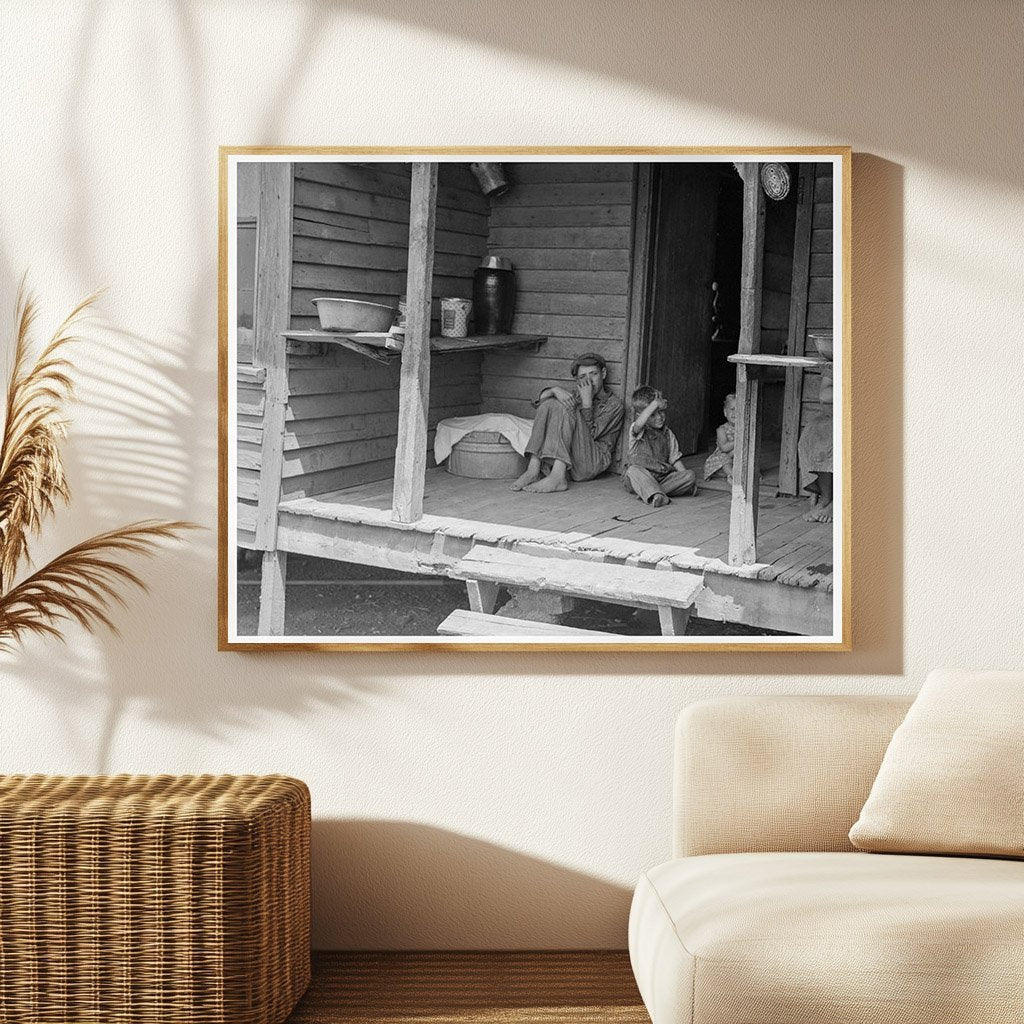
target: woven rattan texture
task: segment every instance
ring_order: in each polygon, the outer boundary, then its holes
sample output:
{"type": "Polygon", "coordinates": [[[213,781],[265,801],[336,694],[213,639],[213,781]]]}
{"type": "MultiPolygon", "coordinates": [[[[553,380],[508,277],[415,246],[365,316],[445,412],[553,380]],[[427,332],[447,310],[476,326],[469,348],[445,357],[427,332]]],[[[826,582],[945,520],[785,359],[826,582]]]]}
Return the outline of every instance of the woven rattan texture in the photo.
{"type": "Polygon", "coordinates": [[[5,1024],[267,1024],[284,1021],[308,984],[310,975],[310,800],[305,784],[283,776],[149,776],[72,777],[0,776],[0,1023],[5,1024]]]}

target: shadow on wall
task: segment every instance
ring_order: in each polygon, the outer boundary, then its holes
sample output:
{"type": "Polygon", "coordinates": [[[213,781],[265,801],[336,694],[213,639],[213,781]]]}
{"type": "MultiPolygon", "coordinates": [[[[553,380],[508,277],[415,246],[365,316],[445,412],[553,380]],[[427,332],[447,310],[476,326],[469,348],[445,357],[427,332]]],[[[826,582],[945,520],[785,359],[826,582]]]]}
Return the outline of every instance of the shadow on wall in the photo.
{"type": "MultiPolygon", "coordinates": [[[[992,126],[1017,124],[1022,96],[1021,78],[1008,73],[1018,67],[1023,25],[1019,5],[991,0],[969,4],[929,3],[882,5],[873,2],[815,5],[706,4],[697,0],[657,0],[641,6],[531,1],[518,5],[515,19],[503,5],[481,5],[471,0],[451,0],[444,4],[409,4],[399,0],[333,0],[332,9],[402,24],[557,66],[568,66],[713,111],[733,112],[763,125],[768,144],[793,144],[792,131],[813,134],[812,141],[857,142],[860,148],[890,152],[980,179],[1019,183],[1019,134],[992,126]],[[971,59],[953,67],[949,54],[965,55],[971,59]]],[[[643,144],[696,145],[752,143],[751,137],[665,138],[656,123],[635,125],[643,144]]],[[[594,144],[622,144],[622,137],[595,139],[594,144]]]]}
{"type": "MultiPolygon", "coordinates": [[[[274,712],[307,716],[315,707],[344,705],[383,692],[383,678],[494,675],[494,654],[361,656],[301,655],[216,655],[215,550],[213,533],[168,550],[143,573],[159,583],[154,596],[132,601],[119,621],[125,640],[101,637],[62,653],[60,678],[52,678],[52,650],[42,644],[4,669],[44,693],[57,707],[102,708],[103,726],[97,735],[89,715],[80,715],[82,735],[68,735],[65,746],[96,771],[108,770],[117,727],[128,705],[140,705],[148,715],[213,737],[274,712]],[[186,636],[167,628],[169,622],[198,629],[186,636]]],[[[110,294],[105,302],[119,312],[93,332],[82,351],[79,395],[88,415],[75,424],[65,453],[76,495],[71,514],[61,518],[61,539],[74,540],[119,521],[150,516],[186,517],[212,524],[215,516],[216,384],[211,355],[216,343],[215,252],[200,245],[175,310],[151,309],[143,267],[134,272],[140,295],[110,294]],[[171,330],[143,335],[125,326],[140,307],[151,318],[174,313],[171,330]]],[[[520,655],[515,674],[538,677],[567,670],[617,679],[629,675],[899,674],[902,669],[902,545],[903,173],[899,165],[861,154],[854,159],[854,504],[853,655],[580,655],[570,664],[558,654],[520,655]]],[[[608,30],[574,35],[563,22],[569,6],[545,5],[514,24],[501,11],[457,3],[445,10],[360,2],[310,7],[298,42],[317,36],[332,10],[348,6],[507,49],[576,64],[689,99],[774,116],[784,108],[797,126],[813,127],[821,70],[766,13],[749,9],[741,19],[670,6],[626,36],[608,30]],[[742,62],[749,53],[755,71],[772,54],[772,68],[762,68],[779,94],[744,96],[697,63],[645,59],[664,50],[675,22],[685,17],[687,40],[715,31],[716,48],[742,62]],[[796,78],[776,74],[788,59],[797,66],[796,78]],[[566,39],[588,39],[578,51],[565,50],[566,39]],[[779,35],[778,52],[765,42],[779,35]]],[[[100,76],[98,6],[84,19],[65,105],[67,188],[75,197],[65,268],[78,297],[104,282],[117,254],[100,252],[97,227],[110,212],[91,184],[90,83],[100,76]]],[[[167,36],[177,47],[179,118],[192,127],[171,198],[182,233],[173,236],[197,247],[215,216],[214,154],[205,147],[211,115],[200,86],[205,58],[192,7],[180,3],[167,10],[167,36]]],[[[308,47],[267,107],[264,142],[276,141],[281,115],[318,48],[308,47]]],[[[1000,135],[978,124],[976,154],[997,174],[1000,135]]],[[[0,263],[10,295],[23,258],[0,239],[0,263]]],[[[830,128],[870,137],[871,115],[858,120],[852,107],[830,128]]],[[[933,132],[950,144],[941,155],[951,158],[970,138],[933,132]]],[[[949,82],[943,72],[930,99],[936,111],[949,82]]],[[[911,24],[914,14],[898,10],[883,16],[911,24]]],[[[901,34],[890,32],[878,52],[880,58],[901,34]]],[[[844,69],[867,44],[861,44],[838,65],[844,69]]]]}
{"type": "MultiPolygon", "coordinates": [[[[74,352],[77,402],[84,413],[73,422],[63,454],[74,498],[35,552],[45,560],[45,544],[70,543],[118,523],[141,518],[188,518],[213,523],[216,508],[217,402],[213,354],[216,350],[216,252],[202,242],[216,216],[216,153],[206,145],[211,115],[202,90],[204,51],[195,9],[177,2],[160,13],[132,22],[139,47],[154,59],[138,61],[140,94],[176,93],[176,116],[190,128],[185,146],[176,141],[180,172],[173,195],[176,229],[197,250],[169,331],[144,335],[123,325],[142,308],[148,323],[160,314],[147,304],[145,268],[137,268],[138,293],[126,294],[115,286],[99,303],[96,322],[83,330],[83,341],[74,352]],[[181,71],[173,84],[161,77],[172,65],[181,71]],[[105,320],[101,311],[115,307],[124,312],[105,320]],[[157,60],[172,45],[176,61],[157,60]]],[[[335,666],[322,656],[275,656],[273,670],[252,665],[250,655],[235,655],[224,671],[216,672],[215,537],[213,532],[168,545],[153,561],[139,563],[141,577],[155,584],[152,596],[126,590],[127,606],[115,615],[122,639],[102,633],[86,641],[71,627],[66,649],[39,642],[5,660],[4,673],[45,695],[55,707],[76,712],[57,716],[66,731],[60,746],[87,771],[130,770],[137,766],[114,763],[113,749],[121,720],[129,708],[153,719],[187,727],[196,737],[222,737],[235,728],[253,728],[268,715],[311,716],[320,708],[348,706],[384,689],[351,673],[338,680],[335,666]],[[184,634],[167,628],[167,624],[202,623],[201,632],[184,634]],[[55,653],[61,670],[52,672],[55,653]]],[[[89,186],[97,143],[92,134],[91,84],[101,77],[106,13],[100,5],[85,12],[73,48],[72,79],[64,95],[63,156],[68,191],[76,197],[66,224],[67,261],[57,269],[66,276],[75,301],[105,283],[118,254],[97,249],[95,228],[110,215],[101,192],[89,186]]],[[[322,12],[310,10],[288,75],[269,104],[264,118],[268,142],[314,54],[322,12]]],[[[23,259],[0,238],[0,270],[11,310],[23,259]]],[[[197,767],[187,749],[182,749],[183,770],[197,767]]]]}
{"type": "Polygon", "coordinates": [[[567,949],[579,946],[579,918],[586,917],[590,934],[607,936],[599,948],[623,949],[627,946],[626,923],[632,890],[489,843],[417,823],[364,820],[319,820],[313,822],[312,853],[314,900],[313,948],[427,949],[478,948],[567,949]]]}

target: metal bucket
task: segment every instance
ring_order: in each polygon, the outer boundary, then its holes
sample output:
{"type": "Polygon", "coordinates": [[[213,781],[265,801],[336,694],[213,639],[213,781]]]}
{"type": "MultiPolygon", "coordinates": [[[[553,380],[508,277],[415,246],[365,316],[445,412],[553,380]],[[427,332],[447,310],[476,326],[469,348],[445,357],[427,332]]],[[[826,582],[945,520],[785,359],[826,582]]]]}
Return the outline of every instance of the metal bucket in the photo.
{"type": "Polygon", "coordinates": [[[529,459],[517,452],[502,434],[491,431],[471,431],[453,446],[447,462],[447,471],[456,476],[479,479],[514,479],[525,471],[529,459]]]}

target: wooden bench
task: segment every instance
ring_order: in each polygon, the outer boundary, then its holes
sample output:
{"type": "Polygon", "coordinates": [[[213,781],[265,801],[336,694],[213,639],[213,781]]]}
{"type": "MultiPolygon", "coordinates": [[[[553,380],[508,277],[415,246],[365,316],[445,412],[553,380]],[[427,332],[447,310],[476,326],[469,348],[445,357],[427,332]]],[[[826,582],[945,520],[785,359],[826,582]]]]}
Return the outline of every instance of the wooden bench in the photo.
{"type": "Polygon", "coordinates": [[[582,640],[598,637],[611,637],[622,640],[621,636],[607,632],[569,627],[557,624],[490,614],[470,610],[456,609],[437,628],[437,634],[457,636],[502,636],[575,637],[582,640]]]}
{"type": "Polygon", "coordinates": [[[577,558],[539,557],[499,548],[476,545],[449,572],[454,578],[466,581],[472,611],[489,615],[495,610],[499,588],[503,586],[553,592],[567,596],[623,605],[658,610],[663,636],[683,636],[697,596],[703,588],[702,577],[696,573],[638,568],[577,558]]]}

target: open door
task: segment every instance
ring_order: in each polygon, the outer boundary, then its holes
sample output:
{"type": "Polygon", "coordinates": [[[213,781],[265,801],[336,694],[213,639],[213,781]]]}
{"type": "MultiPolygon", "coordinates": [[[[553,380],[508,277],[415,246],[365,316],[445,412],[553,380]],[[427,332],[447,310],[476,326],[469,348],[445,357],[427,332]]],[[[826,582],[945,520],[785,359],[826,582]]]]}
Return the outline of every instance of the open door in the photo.
{"type": "Polygon", "coordinates": [[[684,455],[699,451],[706,434],[709,343],[711,332],[718,196],[720,179],[717,167],[708,164],[673,162],[652,165],[651,212],[647,315],[641,342],[639,382],[647,382],[661,389],[669,403],[667,423],[676,435],[684,455]]]}

